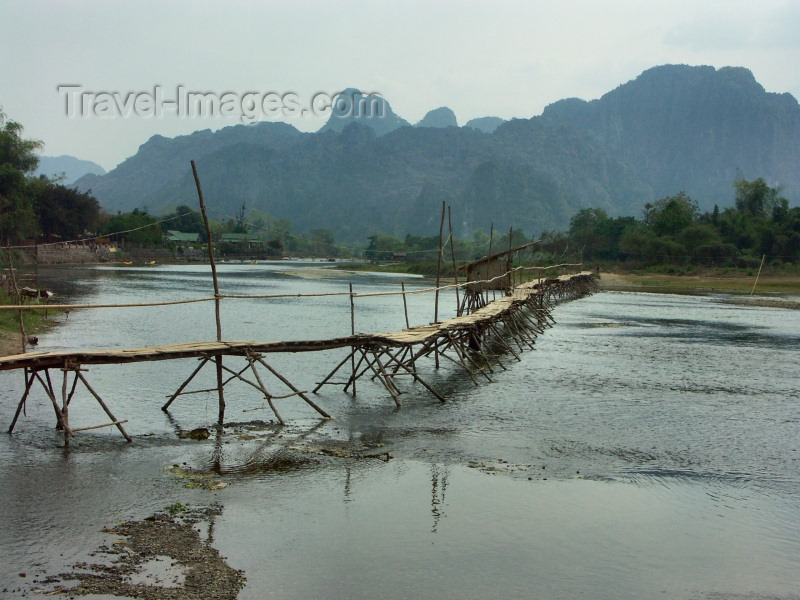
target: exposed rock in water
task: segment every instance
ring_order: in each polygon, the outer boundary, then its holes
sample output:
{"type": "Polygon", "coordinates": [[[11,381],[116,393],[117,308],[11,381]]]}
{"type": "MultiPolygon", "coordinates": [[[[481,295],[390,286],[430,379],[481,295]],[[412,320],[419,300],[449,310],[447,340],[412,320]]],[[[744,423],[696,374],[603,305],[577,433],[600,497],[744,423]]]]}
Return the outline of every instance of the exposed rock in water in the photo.
{"type": "Polygon", "coordinates": [[[197,428],[189,431],[184,430],[178,431],[178,437],[181,439],[185,439],[204,440],[210,438],[210,433],[209,429],[205,428],[197,428]]]}

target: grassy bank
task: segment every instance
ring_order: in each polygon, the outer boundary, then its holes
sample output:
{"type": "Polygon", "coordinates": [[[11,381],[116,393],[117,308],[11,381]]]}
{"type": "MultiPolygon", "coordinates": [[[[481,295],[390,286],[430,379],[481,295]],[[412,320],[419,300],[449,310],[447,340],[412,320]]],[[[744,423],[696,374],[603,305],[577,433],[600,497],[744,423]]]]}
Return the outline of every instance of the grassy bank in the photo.
{"type": "Polygon", "coordinates": [[[601,273],[600,284],[603,289],[616,290],[632,290],[677,293],[722,293],[748,295],[755,289],[754,295],[800,295],[800,272],[790,271],[763,271],[756,282],[756,274],[748,271],[714,270],[701,271],[685,274],[653,273],[632,271],[612,270],[601,273]]]}
{"type": "MultiPolygon", "coordinates": [[[[757,270],[724,268],[700,270],[694,269],[683,272],[664,272],[640,270],[627,270],[612,266],[601,267],[600,280],[601,289],[612,291],[640,291],[658,293],[699,294],[729,294],[749,297],[755,285],[754,297],[773,297],[800,296],[800,270],[790,265],[780,268],[765,267],[756,281],[757,270]]],[[[348,270],[416,274],[434,278],[436,274],[436,262],[423,263],[393,263],[346,265],[339,267],[348,270]]],[[[442,280],[453,281],[453,264],[442,264],[442,280]]],[[[780,305],[794,308],[798,303],[793,300],[787,300],[780,305]]]]}
{"type": "MultiPolygon", "coordinates": [[[[0,356],[21,353],[22,347],[18,311],[14,310],[0,310],[0,356]]],[[[34,336],[46,331],[57,324],[52,318],[46,317],[44,311],[35,311],[27,310],[22,312],[24,325],[27,336],[34,336]]],[[[14,300],[3,290],[0,294],[0,305],[6,306],[15,304],[14,300]]],[[[49,317],[54,315],[54,311],[49,311],[49,317]]]]}
{"type": "MultiPolygon", "coordinates": [[[[352,271],[394,273],[419,275],[429,278],[435,278],[439,267],[436,261],[426,261],[428,262],[404,263],[399,262],[348,264],[337,265],[337,269],[352,271]]],[[[452,281],[454,277],[455,270],[451,261],[444,261],[441,265],[440,277],[452,281]]],[[[520,278],[536,278],[541,271],[531,269],[518,271],[515,277],[520,278]]],[[[547,277],[559,274],[556,270],[549,270],[547,277]]],[[[464,280],[464,270],[459,270],[459,279],[464,280]]],[[[458,263],[459,269],[469,263],[462,261],[458,263]]],[[[567,273],[567,269],[560,272],[567,273]]]]}
{"type": "MultiPolygon", "coordinates": [[[[395,262],[379,263],[341,264],[334,268],[351,271],[393,273],[420,275],[427,277],[435,277],[437,273],[437,263],[433,261],[428,262],[412,263],[395,262]]],[[[453,277],[454,271],[452,263],[443,263],[441,269],[441,277],[453,277]]]]}

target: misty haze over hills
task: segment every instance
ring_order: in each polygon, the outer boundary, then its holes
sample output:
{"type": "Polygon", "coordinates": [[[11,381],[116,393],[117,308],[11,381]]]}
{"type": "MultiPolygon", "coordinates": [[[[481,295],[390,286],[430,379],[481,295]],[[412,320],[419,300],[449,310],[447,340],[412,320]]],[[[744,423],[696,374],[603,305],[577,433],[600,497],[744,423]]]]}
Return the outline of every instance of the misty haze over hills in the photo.
{"type": "Polygon", "coordinates": [[[453,224],[458,236],[469,236],[474,229],[521,227],[529,234],[568,227],[570,217],[584,207],[604,208],[611,216],[640,215],[644,204],[685,190],[705,210],[733,205],[735,179],[764,177],[770,186],[780,186],[793,206],[800,200],[800,106],[792,95],[767,93],[747,69],[668,65],[653,68],[595,100],[564,99],[547,107],[540,116],[504,122],[495,117],[473,120],[458,128],[455,114],[446,107],[435,108],[414,127],[393,112],[387,101],[383,117],[334,114],[317,133],[302,133],[288,124],[265,122],[197,132],[171,139],[153,135],[135,154],[106,175],[86,175],[76,182],[81,191],[90,189],[109,212],[146,207],[154,214],[166,213],[181,204],[197,205],[189,161],[196,160],[207,204],[222,215],[234,215],[243,205],[292,222],[296,232],[316,228],[331,229],[339,240],[362,240],[371,233],[431,235],[437,231],[442,200],[452,205],[453,224]]]}
{"type": "Polygon", "coordinates": [[[40,156],[38,166],[34,174],[36,176],[44,175],[49,178],[56,177],[56,178],[64,176],[60,183],[67,185],[73,183],[82,176],[86,174],[102,175],[106,174],[106,170],[101,166],[91,161],[79,159],[75,157],[67,155],[62,155],[57,157],[45,156],[40,156]]]}

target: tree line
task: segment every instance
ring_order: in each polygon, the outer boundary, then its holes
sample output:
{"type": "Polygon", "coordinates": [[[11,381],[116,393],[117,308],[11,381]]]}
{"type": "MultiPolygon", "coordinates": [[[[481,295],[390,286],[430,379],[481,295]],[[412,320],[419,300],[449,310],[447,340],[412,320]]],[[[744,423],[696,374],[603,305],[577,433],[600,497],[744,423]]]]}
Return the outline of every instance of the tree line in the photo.
{"type": "MultiPolygon", "coordinates": [[[[37,152],[43,147],[40,141],[23,139],[23,125],[11,120],[0,109],[0,246],[37,243],[78,242],[84,241],[93,243],[104,238],[116,244],[144,247],[159,247],[166,244],[166,233],[171,230],[198,234],[199,243],[206,243],[206,228],[199,211],[181,204],[170,214],[160,217],[152,216],[146,207],[115,214],[106,214],[90,191],[82,192],[62,184],[61,179],[32,175],[38,164],[37,152]]],[[[213,239],[218,241],[223,233],[252,233],[262,240],[262,247],[268,250],[338,255],[333,234],[325,229],[313,230],[305,234],[295,234],[289,221],[272,218],[257,210],[247,215],[243,204],[237,215],[209,220],[213,239]]]]}
{"type": "Polygon", "coordinates": [[[585,261],[608,261],[627,264],[634,267],[663,265],[672,266],[692,265],[707,266],[746,267],[757,266],[763,256],[768,256],[774,263],[793,263],[800,259],[800,207],[789,208],[787,199],[781,196],[779,188],[771,187],[762,177],[750,181],[740,178],[734,182],[734,205],[721,211],[717,204],[712,211],[700,213],[696,202],[683,192],[645,205],[641,219],[630,217],[610,217],[600,208],[583,209],[571,218],[568,233],[545,232],[542,240],[552,245],[572,245],[573,253],[585,261]]]}
{"type": "MultiPolygon", "coordinates": [[[[769,256],[773,263],[792,263],[800,260],[800,207],[790,208],[779,188],[771,187],[762,177],[751,181],[740,178],[733,183],[733,207],[700,213],[697,203],[683,192],[644,205],[642,217],[611,217],[601,208],[585,208],[572,216],[568,231],[543,231],[537,249],[526,254],[528,260],[540,262],[552,259],[623,263],[632,267],[701,265],[750,267],[758,264],[761,256],[769,256]]],[[[41,142],[22,139],[22,125],[9,119],[0,109],[0,245],[6,246],[32,239],[43,242],[87,240],[108,237],[112,242],[151,247],[164,245],[167,230],[198,234],[200,243],[206,243],[206,228],[199,212],[183,204],[169,215],[156,218],[144,208],[114,215],[105,214],[90,192],[80,192],[46,176],[34,177],[41,142]]],[[[210,220],[213,239],[219,240],[223,233],[249,233],[259,236],[264,248],[305,255],[337,257],[362,257],[376,261],[395,260],[407,262],[436,261],[439,250],[439,237],[407,235],[404,239],[378,234],[370,235],[362,248],[340,248],[330,230],[316,229],[303,233],[292,232],[292,223],[255,210],[247,212],[244,203],[235,215],[210,220]]],[[[468,239],[452,239],[450,254],[460,263],[530,241],[523,230],[513,228],[501,235],[477,230],[468,239]]]]}

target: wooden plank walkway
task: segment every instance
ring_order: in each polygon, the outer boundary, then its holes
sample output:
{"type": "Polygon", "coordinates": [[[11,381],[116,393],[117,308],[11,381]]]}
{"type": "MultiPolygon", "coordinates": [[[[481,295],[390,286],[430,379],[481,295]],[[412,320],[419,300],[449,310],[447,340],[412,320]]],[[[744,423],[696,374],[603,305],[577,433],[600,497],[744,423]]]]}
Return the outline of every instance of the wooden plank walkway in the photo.
{"type": "Polygon", "coordinates": [[[490,340],[517,358],[524,347],[533,347],[533,337],[552,321],[549,310],[554,302],[567,298],[574,298],[593,293],[597,288],[590,272],[520,284],[508,293],[468,314],[439,322],[386,333],[359,334],[330,339],[291,341],[237,341],[195,342],[135,348],[54,352],[36,352],[0,357],[0,371],[25,370],[26,387],[9,430],[11,434],[35,382],[39,382],[53,405],[60,428],[65,431],[65,445],[74,433],[87,428],[69,428],[68,408],[80,381],[101,406],[112,422],[88,427],[116,426],[129,442],[130,437],[102,399],[90,385],[82,371],[83,365],[106,365],[194,358],[201,362],[161,409],[166,410],[177,397],[192,393],[218,391],[220,395],[220,420],[224,412],[223,386],[232,380],[239,380],[255,388],[264,396],[280,423],[285,423],[274,404],[273,399],[299,396],[324,418],[332,417],[266,362],[263,355],[278,353],[316,352],[344,348],[351,349],[347,356],[314,390],[314,394],[325,384],[340,384],[355,391],[356,380],[368,373],[385,386],[398,407],[400,391],[394,380],[399,375],[409,375],[443,402],[443,397],[421,378],[416,368],[416,361],[433,354],[438,368],[440,356],[463,368],[473,382],[477,384],[476,374],[488,379],[492,361],[500,365],[498,354],[488,349],[490,340]],[[185,391],[188,385],[207,363],[213,362],[230,376],[219,388],[185,391]],[[277,396],[268,391],[256,367],[266,369],[290,390],[288,394],[277,396]],[[222,356],[244,357],[248,363],[243,369],[236,371],[222,364],[222,356]],[[50,375],[50,369],[62,370],[63,376],[60,403],[50,375]],[[331,378],[350,361],[352,370],[346,382],[334,383],[331,378]],[[249,370],[255,380],[243,376],[249,370]]]}

